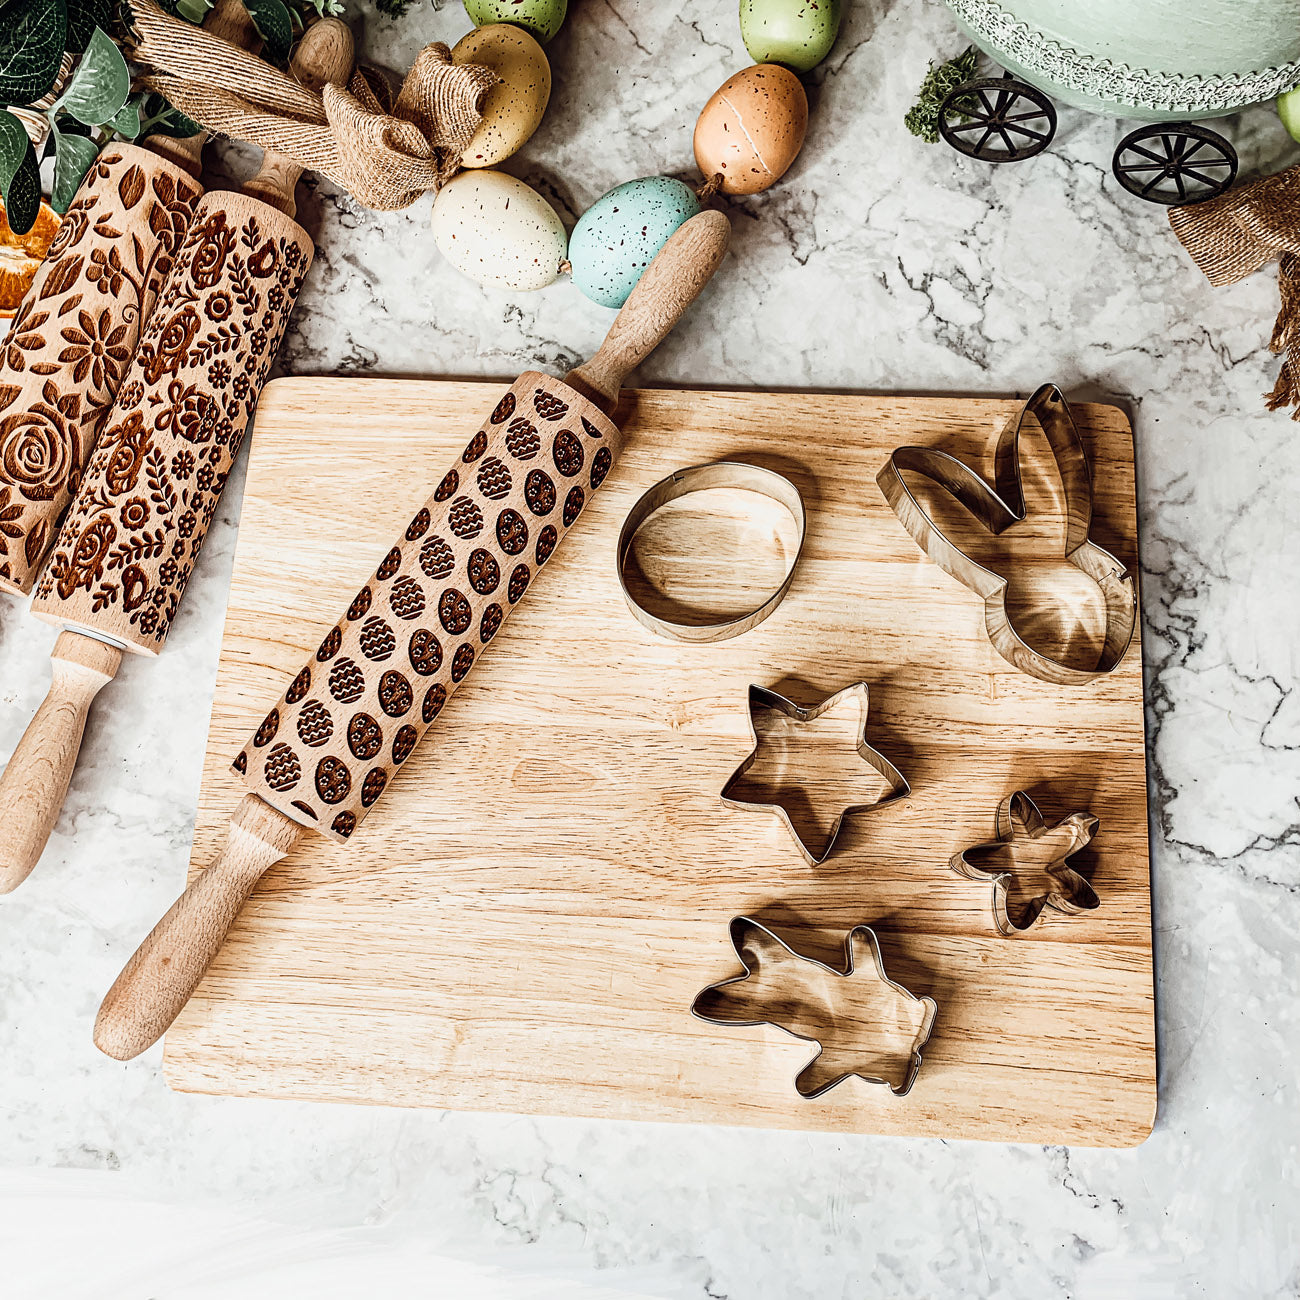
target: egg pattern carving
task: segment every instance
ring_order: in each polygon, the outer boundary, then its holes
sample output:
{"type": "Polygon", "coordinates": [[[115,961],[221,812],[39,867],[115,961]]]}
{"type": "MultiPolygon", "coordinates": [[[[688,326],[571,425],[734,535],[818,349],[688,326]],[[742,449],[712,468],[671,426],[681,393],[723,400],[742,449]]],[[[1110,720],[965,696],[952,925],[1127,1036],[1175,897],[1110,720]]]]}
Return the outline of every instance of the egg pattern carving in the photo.
{"type": "Polygon", "coordinates": [[[521,377],[471,441],[473,470],[459,474],[453,496],[441,485],[413,517],[420,522],[383,560],[326,638],[325,666],[297,675],[244,751],[237,771],[250,789],[290,816],[342,841],[351,835],[462,681],[466,679],[584,508],[590,488],[614,464],[621,442],[620,431],[600,410],[558,380],[532,372],[521,377]],[[593,479],[593,456],[600,460],[600,473],[593,479]]]}

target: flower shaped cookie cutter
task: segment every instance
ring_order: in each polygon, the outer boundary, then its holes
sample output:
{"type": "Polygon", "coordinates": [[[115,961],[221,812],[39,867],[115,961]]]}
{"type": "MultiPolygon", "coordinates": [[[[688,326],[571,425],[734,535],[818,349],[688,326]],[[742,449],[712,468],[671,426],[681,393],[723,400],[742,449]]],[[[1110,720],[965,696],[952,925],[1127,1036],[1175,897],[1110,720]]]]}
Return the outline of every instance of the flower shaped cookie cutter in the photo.
{"type": "Polygon", "coordinates": [[[913,539],[935,564],[984,599],[986,633],[997,652],[1016,668],[1043,681],[1061,685],[1084,684],[1117,668],[1136,632],[1137,600],[1133,577],[1116,558],[1088,538],[1093,512],[1092,483],[1086,452],[1068,404],[1056,384],[1042,385],[1003,430],[995,447],[993,485],[960,460],[935,448],[914,446],[896,448],[876,478],[889,505],[913,539]],[[1059,471],[1063,493],[1066,530],[1064,559],[1090,577],[1102,591],[1106,610],[1104,640],[1094,669],[1080,669],[1050,657],[1029,645],[1012,625],[1006,603],[1008,581],[968,556],[939,529],[903,479],[904,471],[926,478],[950,494],[996,536],[1028,517],[1020,466],[1020,434],[1029,417],[1036,419],[1047,439],[1059,471]]]}
{"type": "Polygon", "coordinates": [[[894,765],[866,741],[869,704],[869,691],[866,682],[859,681],[833,694],[812,708],[805,708],[770,689],[751,684],[748,691],[750,729],[755,747],[721,788],[721,799],[729,807],[745,810],[757,808],[776,813],[785,824],[810,865],[819,865],[830,856],[846,817],[907,796],[911,793],[909,783],[894,765]],[[828,836],[820,852],[814,850],[796,826],[787,803],[777,799],[770,801],[739,797],[737,786],[756,763],[764,747],[754,723],[755,709],[771,709],[800,724],[813,722],[849,699],[857,699],[860,712],[859,726],[855,729],[856,752],[887,784],[887,792],[881,798],[845,806],[838,811],[828,836]]]}
{"type": "Polygon", "coordinates": [[[1068,915],[1098,909],[1101,901],[1088,879],[1067,864],[1067,859],[1087,845],[1099,829],[1099,820],[1089,812],[1075,812],[1048,828],[1040,810],[1026,791],[1015,791],[1003,800],[997,812],[997,840],[965,849],[950,860],[951,869],[968,879],[993,883],[993,920],[1002,936],[1013,937],[1031,929],[1046,907],[1068,915]],[[1038,875],[1038,888],[1028,889],[1025,883],[1032,873],[1038,875]]]}
{"type": "Polygon", "coordinates": [[[764,925],[749,917],[739,915],[730,922],[730,937],[744,973],[701,990],[692,1004],[692,1014],[710,1023],[750,1027],[769,1023],[796,1037],[818,1044],[818,1050],[796,1077],[795,1088],[806,1100],[818,1097],[851,1075],[888,1087],[895,1096],[904,1096],[911,1088],[922,1063],[921,1049],[930,1038],[938,1006],[932,998],[916,996],[887,977],[875,933],[866,925],[855,926],[845,937],[842,970],[799,954],[764,925]]]}

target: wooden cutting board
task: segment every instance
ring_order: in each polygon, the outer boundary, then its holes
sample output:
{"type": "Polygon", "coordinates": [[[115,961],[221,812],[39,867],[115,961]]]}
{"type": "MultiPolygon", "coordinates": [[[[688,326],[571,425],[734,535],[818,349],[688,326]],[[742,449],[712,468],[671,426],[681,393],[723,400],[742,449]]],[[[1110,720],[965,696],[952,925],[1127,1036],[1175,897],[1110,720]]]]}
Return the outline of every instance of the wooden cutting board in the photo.
{"type": "MultiPolygon", "coordinates": [[[[921,555],[884,503],[874,477],[894,445],[932,443],[981,465],[1015,400],[652,390],[625,397],[626,457],[354,840],[339,848],[315,836],[267,874],[190,1006],[166,1038],[166,1077],[178,1089],[243,1095],[1053,1143],[1136,1145],[1153,1125],[1156,1072],[1141,654],[1137,643],[1116,673],[1082,688],[1054,687],[1016,672],[985,641],[980,602],[921,555]],[[738,639],[697,647],[658,638],[632,619],[617,586],[613,549],[621,520],[641,492],[673,469],[726,456],[782,470],[802,488],[810,514],[807,543],[788,599],[766,623],[738,639]],[[851,925],[875,927],[890,976],[940,1006],[915,1089],[904,1099],[853,1078],[810,1102],[792,1084],[811,1047],[773,1028],[718,1028],[690,1016],[694,994],[738,969],[726,926],[740,912],[756,916],[811,954],[833,962],[851,925]],[[871,684],[870,739],[910,780],[912,796],[850,820],[828,862],[810,867],[775,816],[724,809],[718,791],[751,747],[745,693],[755,681],[811,703],[860,678],[871,684]],[[1081,808],[1097,814],[1102,830],[1082,858],[1102,900],[1096,913],[1050,917],[1023,939],[1004,940],[992,929],[989,890],[948,870],[953,852],[992,838],[997,802],[1017,787],[1031,790],[1050,820],[1081,808]]],[[[501,393],[498,384],[295,378],[268,385],[257,417],[194,842],[193,863],[210,861],[242,789],[226,765],[501,393]]],[[[645,581],[704,606],[739,602],[751,555],[758,584],[778,572],[789,536],[763,507],[727,527],[692,502],[640,559],[645,581]]],[[[1136,567],[1132,431],[1116,407],[1077,407],[1098,487],[1094,539],[1136,567]]],[[[1041,623],[1044,590],[1075,613],[1074,641],[1098,604],[1058,563],[1021,568],[1012,590],[1028,624],[1041,623]]],[[[1060,549],[1053,468],[1042,442],[1026,471],[1035,513],[1014,535],[1060,549]]],[[[812,819],[864,789],[858,757],[830,738],[825,780],[809,780],[812,819]]],[[[1022,554],[1012,537],[989,555],[1022,554]]]]}

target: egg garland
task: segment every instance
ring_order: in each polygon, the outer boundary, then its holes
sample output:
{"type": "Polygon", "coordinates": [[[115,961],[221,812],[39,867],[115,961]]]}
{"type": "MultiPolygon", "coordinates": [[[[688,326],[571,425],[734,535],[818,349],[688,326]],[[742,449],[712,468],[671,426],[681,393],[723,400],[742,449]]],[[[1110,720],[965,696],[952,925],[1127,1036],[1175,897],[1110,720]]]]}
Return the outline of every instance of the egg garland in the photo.
{"type": "Polygon", "coordinates": [[[547,287],[567,270],[583,295],[602,306],[620,308],[662,245],[717,191],[736,196],[759,194],[777,182],[794,162],[803,145],[808,121],[808,100],[798,76],[815,68],[829,53],[839,32],[841,0],[739,0],[740,36],[755,64],[730,76],[706,103],[695,126],[692,152],[705,182],[697,189],[674,177],[648,176],[622,183],[595,201],[579,219],[570,236],[549,202],[525,183],[494,169],[525,145],[540,124],[550,96],[551,73],[542,45],[557,34],[566,16],[567,0],[464,0],[474,28],[451,51],[454,64],[480,63],[494,70],[501,81],[486,97],[481,125],[460,160],[464,169],[435,196],[432,221],[435,244],[458,270],[482,285],[526,292],[547,287]]]}

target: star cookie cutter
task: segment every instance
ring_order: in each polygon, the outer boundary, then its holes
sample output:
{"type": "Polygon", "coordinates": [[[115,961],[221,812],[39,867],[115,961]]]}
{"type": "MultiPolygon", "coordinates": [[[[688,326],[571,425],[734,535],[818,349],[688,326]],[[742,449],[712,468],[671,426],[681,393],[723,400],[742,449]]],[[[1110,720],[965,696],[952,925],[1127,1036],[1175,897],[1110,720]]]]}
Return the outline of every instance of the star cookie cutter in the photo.
{"type": "Polygon", "coordinates": [[[993,883],[993,918],[999,933],[1008,938],[1023,934],[1035,924],[1047,907],[1070,916],[1099,908],[1100,898],[1087,878],[1067,865],[1067,859],[1090,842],[1099,828],[1099,820],[1089,812],[1074,812],[1049,828],[1033,799],[1023,790],[1013,792],[1002,801],[997,812],[997,840],[965,849],[950,860],[950,868],[967,879],[993,883]],[[1021,877],[1037,870],[1044,887],[1032,892],[1025,889],[1021,877]],[[979,866],[979,857],[991,858],[993,865],[979,866]],[[1021,864],[1029,859],[1029,868],[1021,864]]]}
{"type": "Polygon", "coordinates": [[[935,448],[912,446],[896,448],[876,479],[889,505],[913,539],[935,564],[984,599],[986,633],[997,652],[1016,668],[1038,679],[1060,685],[1081,685],[1113,671],[1123,659],[1137,630],[1137,599],[1133,577],[1115,557],[1088,539],[1093,510],[1092,484],[1086,451],[1068,404],[1056,384],[1042,385],[1001,432],[995,448],[993,485],[960,460],[935,448]],[[903,470],[922,476],[949,493],[995,536],[1027,518],[1020,466],[1020,434],[1031,415],[1042,428],[1056,462],[1062,484],[1066,530],[1064,558],[1098,584],[1106,605],[1106,629],[1095,669],[1079,669],[1048,656],[1029,645],[1012,625],[1006,603],[1008,580],[977,563],[943,534],[902,478],[903,470]]]}
{"type": "Polygon", "coordinates": [[[775,813],[782,819],[810,865],[819,865],[830,856],[846,817],[879,807],[910,795],[910,785],[894,765],[867,742],[866,734],[869,706],[869,691],[866,682],[859,681],[833,694],[812,708],[804,708],[768,688],[751,684],[748,690],[749,723],[754,748],[728,779],[721,791],[721,798],[728,807],[744,810],[761,809],[775,813]],[[837,815],[823,849],[817,854],[799,832],[785,803],[779,800],[771,802],[735,797],[736,787],[757,762],[764,747],[753,721],[756,707],[776,711],[800,723],[811,723],[849,698],[857,698],[860,706],[860,724],[856,731],[856,753],[887,783],[888,791],[882,798],[846,806],[837,815]]]}
{"type": "Polygon", "coordinates": [[[764,925],[747,916],[738,916],[730,922],[729,936],[745,973],[705,988],[695,998],[691,1010],[696,1017],[709,1023],[750,1027],[769,1023],[800,1039],[816,1043],[819,1049],[794,1079],[797,1092],[806,1099],[817,1098],[851,1075],[885,1087],[901,1098],[910,1091],[922,1063],[921,1051],[931,1035],[938,1006],[933,998],[916,996],[886,975],[876,934],[866,925],[855,926],[845,937],[842,970],[799,954],[764,925]]]}

